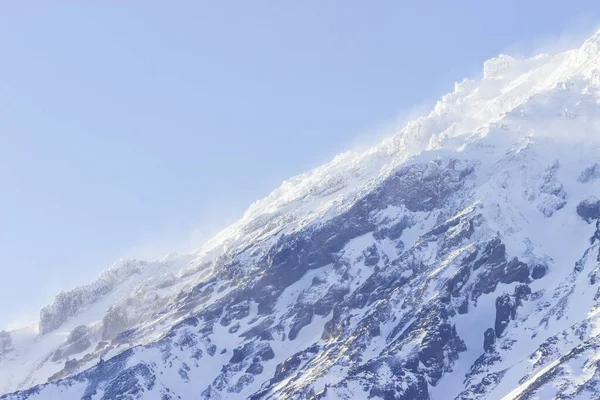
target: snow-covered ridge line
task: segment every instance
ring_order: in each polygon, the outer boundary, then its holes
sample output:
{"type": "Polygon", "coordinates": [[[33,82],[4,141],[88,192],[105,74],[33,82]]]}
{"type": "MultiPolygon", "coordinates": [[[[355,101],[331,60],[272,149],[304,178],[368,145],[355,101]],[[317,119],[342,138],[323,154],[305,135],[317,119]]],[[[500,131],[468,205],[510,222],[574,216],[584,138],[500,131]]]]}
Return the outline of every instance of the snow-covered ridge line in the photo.
{"type": "MultiPolygon", "coordinates": [[[[390,138],[362,153],[346,152],[337,156],[330,162],[285,181],[266,197],[253,203],[240,220],[211,238],[194,254],[202,256],[221,254],[238,243],[262,237],[285,225],[288,231],[321,220],[333,217],[350,205],[362,192],[366,192],[391,173],[396,166],[421,152],[445,148],[456,149],[465,144],[465,137],[454,143],[453,138],[476,132],[489,123],[516,109],[529,98],[540,92],[562,85],[574,78],[576,74],[597,74],[600,80],[600,70],[596,71],[597,52],[600,41],[600,31],[583,44],[581,48],[554,56],[542,54],[521,61],[503,54],[484,62],[483,80],[466,80],[457,84],[454,91],[442,97],[430,114],[412,121],[390,138]],[[546,74],[549,65],[554,68],[557,63],[562,73],[546,74]],[[517,100],[510,98],[516,94],[517,100]],[[504,97],[511,101],[501,101],[504,97]]],[[[85,290],[74,289],[65,293],[77,297],[88,291],[93,291],[96,283],[98,294],[107,289],[101,276],[95,284],[87,285],[85,290]]],[[[40,321],[40,333],[57,328],[56,323],[40,321]]],[[[44,308],[41,312],[41,317],[56,310],[56,304],[44,308]]],[[[65,304],[64,294],[59,294],[54,303],[65,304]]]]}
{"type": "Polygon", "coordinates": [[[127,259],[123,259],[102,273],[97,280],[89,284],[77,287],[65,292],[59,293],[55,298],[52,304],[45,307],[40,311],[39,331],[42,335],[50,332],[58,328],[70,318],[76,315],[88,306],[96,302],[103,296],[111,292],[115,287],[134,274],[139,274],[148,264],[147,262],[127,259]]]}
{"type": "Polygon", "coordinates": [[[556,359],[553,355],[568,351],[597,334],[600,324],[592,312],[599,298],[600,242],[600,166],[600,32],[578,49],[521,60],[502,55],[485,63],[482,79],[462,81],[436,104],[431,113],[412,121],[384,142],[363,153],[344,153],[327,164],[292,179],[250,207],[242,219],[217,235],[194,254],[153,263],[125,265],[90,285],[66,293],[47,310],[47,333],[39,338],[1,335],[0,376],[9,376],[0,391],[24,390],[48,379],[54,382],[7,398],[45,398],[62,393],[139,398],[237,398],[359,398],[375,396],[415,400],[502,398],[556,359]]]}
{"type": "Polygon", "coordinates": [[[362,153],[352,152],[342,153],[326,164],[287,180],[265,198],[252,204],[240,221],[225,229],[210,240],[197,253],[206,254],[218,247],[257,237],[283,224],[291,227],[304,226],[312,221],[336,215],[352,195],[373,186],[391,173],[396,166],[425,151],[444,149],[457,150],[490,124],[522,105],[532,96],[555,88],[569,86],[574,79],[584,78],[598,81],[600,77],[599,61],[600,35],[599,31],[579,48],[555,55],[541,54],[527,59],[519,60],[507,55],[501,55],[484,62],[483,79],[466,79],[456,84],[454,92],[444,95],[429,114],[408,122],[406,126],[381,143],[362,153]]]}

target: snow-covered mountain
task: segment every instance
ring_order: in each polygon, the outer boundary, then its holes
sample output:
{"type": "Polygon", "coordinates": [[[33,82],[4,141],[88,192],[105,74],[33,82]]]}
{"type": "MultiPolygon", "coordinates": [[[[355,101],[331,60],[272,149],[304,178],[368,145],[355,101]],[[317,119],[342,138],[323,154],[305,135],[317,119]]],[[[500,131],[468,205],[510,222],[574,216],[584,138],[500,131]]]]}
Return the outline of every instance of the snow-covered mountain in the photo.
{"type": "Polygon", "coordinates": [[[0,334],[0,390],[5,400],[44,399],[433,399],[600,399],[600,31],[578,48],[555,55],[542,54],[522,61],[503,55],[485,62],[481,79],[463,81],[439,101],[429,115],[414,120],[389,139],[364,153],[344,153],[329,163],[285,182],[266,198],[253,204],[241,220],[220,233],[194,254],[169,256],[153,263],[125,259],[100,276],[96,282],[59,295],[41,311],[39,325],[0,334]]]}

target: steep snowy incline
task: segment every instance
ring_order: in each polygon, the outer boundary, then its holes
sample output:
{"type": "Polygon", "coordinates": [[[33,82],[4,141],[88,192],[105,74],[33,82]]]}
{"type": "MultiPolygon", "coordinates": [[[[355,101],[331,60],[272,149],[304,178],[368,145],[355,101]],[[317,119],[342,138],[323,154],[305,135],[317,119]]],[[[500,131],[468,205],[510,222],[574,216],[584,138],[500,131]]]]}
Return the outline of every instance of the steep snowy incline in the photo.
{"type": "MultiPolygon", "coordinates": [[[[600,76],[598,59],[600,42],[600,31],[580,48],[553,56],[542,54],[526,60],[518,60],[505,55],[484,62],[484,79],[474,80],[466,79],[456,85],[454,92],[444,96],[429,115],[409,122],[407,126],[379,145],[363,153],[348,152],[340,155],[331,162],[309,172],[290,179],[263,200],[258,201],[251,206],[242,219],[210,240],[198,253],[204,254],[220,246],[253,240],[282,227],[289,231],[318,219],[331,217],[350,207],[354,200],[371,189],[388,176],[397,166],[421,152],[444,148],[458,150],[472,139],[477,137],[479,131],[491,123],[495,122],[536,94],[546,92],[577,78],[596,84],[600,76]]],[[[555,131],[553,135],[566,135],[555,131]]]]}
{"type": "Polygon", "coordinates": [[[124,260],[90,284],[62,294],[41,312],[39,326],[0,334],[0,394],[15,391],[2,399],[111,399],[115,398],[294,399],[382,398],[387,399],[470,399],[599,398],[600,390],[597,368],[600,248],[600,31],[576,50],[519,60],[503,55],[485,62],[482,79],[464,80],[438,102],[430,114],[413,121],[386,141],[363,153],[346,152],[325,165],[287,181],[266,198],[253,204],[241,220],[223,231],[192,255],[175,255],[153,262],[124,260]]]}

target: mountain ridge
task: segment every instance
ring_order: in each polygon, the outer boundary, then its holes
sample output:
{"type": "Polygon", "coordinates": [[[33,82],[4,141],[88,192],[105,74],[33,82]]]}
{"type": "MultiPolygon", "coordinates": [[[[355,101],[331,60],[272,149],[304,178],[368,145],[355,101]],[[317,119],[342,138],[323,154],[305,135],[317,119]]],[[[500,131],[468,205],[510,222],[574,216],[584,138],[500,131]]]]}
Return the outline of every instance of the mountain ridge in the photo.
{"type": "Polygon", "coordinates": [[[142,264],[125,262],[128,279],[109,288],[105,284],[93,299],[77,296],[58,301],[42,315],[44,329],[21,336],[10,332],[0,348],[0,373],[10,377],[0,393],[23,389],[2,399],[50,398],[55,395],[94,399],[109,398],[352,398],[416,399],[543,398],[548,395],[584,399],[597,395],[593,362],[597,338],[595,277],[600,266],[599,163],[600,31],[577,49],[519,60],[503,55],[485,62],[482,80],[463,80],[437,103],[431,113],[408,123],[400,132],[364,153],[344,153],[329,163],[287,181],[261,201],[255,202],[238,222],[221,232],[195,253],[142,264]]]}

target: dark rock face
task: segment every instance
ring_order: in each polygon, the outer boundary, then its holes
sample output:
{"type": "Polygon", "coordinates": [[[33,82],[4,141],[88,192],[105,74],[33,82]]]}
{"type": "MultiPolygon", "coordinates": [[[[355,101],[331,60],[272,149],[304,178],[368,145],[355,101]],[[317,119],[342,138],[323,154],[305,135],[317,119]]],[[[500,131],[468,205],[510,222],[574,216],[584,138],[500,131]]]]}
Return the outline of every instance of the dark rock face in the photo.
{"type": "Polygon", "coordinates": [[[403,231],[411,226],[413,224],[409,218],[401,218],[400,221],[389,226],[385,226],[377,228],[373,233],[374,237],[378,240],[384,239],[385,238],[396,241],[401,237],[403,231]]]}
{"type": "Polygon", "coordinates": [[[243,347],[238,349],[234,349],[233,351],[233,355],[229,361],[229,363],[235,364],[241,362],[250,354],[252,350],[251,346],[247,345],[243,347]]]}
{"type": "Polygon", "coordinates": [[[473,266],[473,270],[477,270],[480,266],[485,264],[494,265],[503,264],[506,260],[506,253],[505,246],[498,237],[486,244],[485,248],[480,258],[474,262],[473,266]]]}
{"type": "Polygon", "coordinates": [[[289,340],[294,340],[297,336],[300,330],[311,323],[313,316],[313,312],[312,308],[307,307],[303,307],[296,315],[292,323],[292,325],[288,335],[289,340]]]}
{"type": "Polygon", "coordinates": [[[506,266],[504,274],[500,281],[503,283],[508,284],[515,282],[525,283],[529,282],[529,268],[527,264],[522,262],[515,258],[513,258],[506,266]]]}
{"type": "Polygon", "coordinates": [[[343,300],[345,296],[350,291],[345,287],[340,287],[334,286],[329,289],[327,293],[314,304],[313,310],[315,315],[324,316],[328,315],[336,304],[343,300]]]}
{"type": "Polygon", "coordinates": [[[244,318],[249,315],[249,304],[246,300],[237,304],[228,307],[227,310],[221,320],[221,325],[227,326],[234,320],[238,320],[244,318]]]}
{"type": "Polygon", "coordinates": [[[430,384],[435,384],[441,378],[445,359],[447,351],[452,351],[458,353],[466,351],[466,347],[464,343],[457,335],[455,326],[451,326],[447,323],[434,330],[427,333],[421,343],[421,347],[418,353],[419,360],[429,369],[430,384]]]}
{"type": "Polygon", "coordinates": [[[274,340],[269,328],[274,324],[273,319],[267,318],[265,320],[239,335],[241,337],[248,340],[248,339],[257,338],[260,340],[274,340]]]}
{"type": "Polygon", "coordinates": [[[258,362],[255,362],[251,364],[251,365],[246,371],[246,373],[249,373],[254,375],[258,375],[262,373],[264,369],[262,365],[258,362]]]}
{"type": "Polygon", "coordinates": [[[144,364],[138,364],[136,366],[126,369],[113,380],[105,387],[103,395],[101,399],[106,400],[121,398],[138,398],[145,391],[151,390],[155,384],[156,378],[149,366],[144,364]]]}
{"type": "Polygon", "coordinates": [[[379,262],[380,258],[379,254],[375,245],[372,245],[367,248],[364,252],[365,260],[365,265],[370,266],[374,266],[379,262]]]}
{"type": "Polygon", "coordinates": [[[503,243],[497,238],[487,243],[482,253],[473,264],[473,270],[478,270],[483,264],[487,267],[479,273],[473,287],[471,297],[475,300],[483,294],[489,294],[496,290],[498,284],[510,284],[515,282],[524,283],[529,283],[530,281],[528,264],[521,262],[516,257],[507,262],[505,247],[503,243]]]}
{"type": "Polygon", "coordinates": [[[493,328],[488,328],[484,333],[484,343],[483,345],[484,351],[489,352],[493,350],[496,337],[495,332],[493,328]]]}
{"type": "Polygon", "coordinates": [[[332,221],[332,225],[326,225],[310,232],[308,238],[303,234],[296,234],[288,237],[282,236],[277,245],[262,261],[265,265],[266,273],[249,291],[249,295],[258,303],[259,314],[267,314],[271,313],[278,297],[284,289],[301,278],[307,270],[318,268],[322,267],[335,261],[334,254],[343,248],[346,243],[352,239],[373,230],[373,224],[369,222],[367,211],[355,206],[349,212],[332,221]]]}
{"type": "Polygon", "coordinates": [[[500,338],[507,327],[510,321],[510,320],[514,319],[516,312],[516,305],[512,298],[508,294],[504,294],[496,299],[496,314],[495,327],[496,337],[500,338]]]}
{"type": "Polygon", "coordinates": [[[593,197],[585,199],[579,203],[576,210],[578,215],[587,222],[590,223],[595,220],[600,219],[600,199],[593,197]]]}
{"type": "Polygon", "coordinates": [[[292,373],[298,369],[302,362],[307,360],[313,355],[317,354],[319,350],[319,346],[313,346],[303,351],[298,353],[297,353],[283,362],[282,364],[277,365],[275,373],[270,383],[273,384],[281,381],[292,374],[292,373]]]}
{"type": "MultiPolygon", "coordinates": [[[[471,266],[468,260],[464,260],[463,264],[457,273],[448,280],[445,284],[445,288],[449,294],[453,297],[459,297],[462,290],[464,286],[468,281],[471,275],[471,266]]],[[[447,302],[449,302],[451,298],[449,296],[443,299],[447,302]]]]}
{"type": "Polygon", "coordinates": [[[522,301],[524,300],[528,300],[530,296],[532,293],[531,289],[528,285],[522,284],[515,286],[514,298],[515,296],[516,301],[516,305],[518,306],[522,305],[522,301]]]}
{"type": "Polygon", "coordinates": [[[229,362],[233,364],[240,363],[246,359],[251,355],[253,355],[263,361],[267,361],[274,358],[274,353],[272,349],[269,344],[261,343],[255,344],[254,341],[246,344],[240,348],[234,349],[232,357],[229,362]]]}
{"type": "Polygon", "coordinates": [[[536,264],[533,268],[531,275],[532,279],[536,280],[541,278],[545,276],[548,270],[548,266],[544,264],[536,264]]]}

